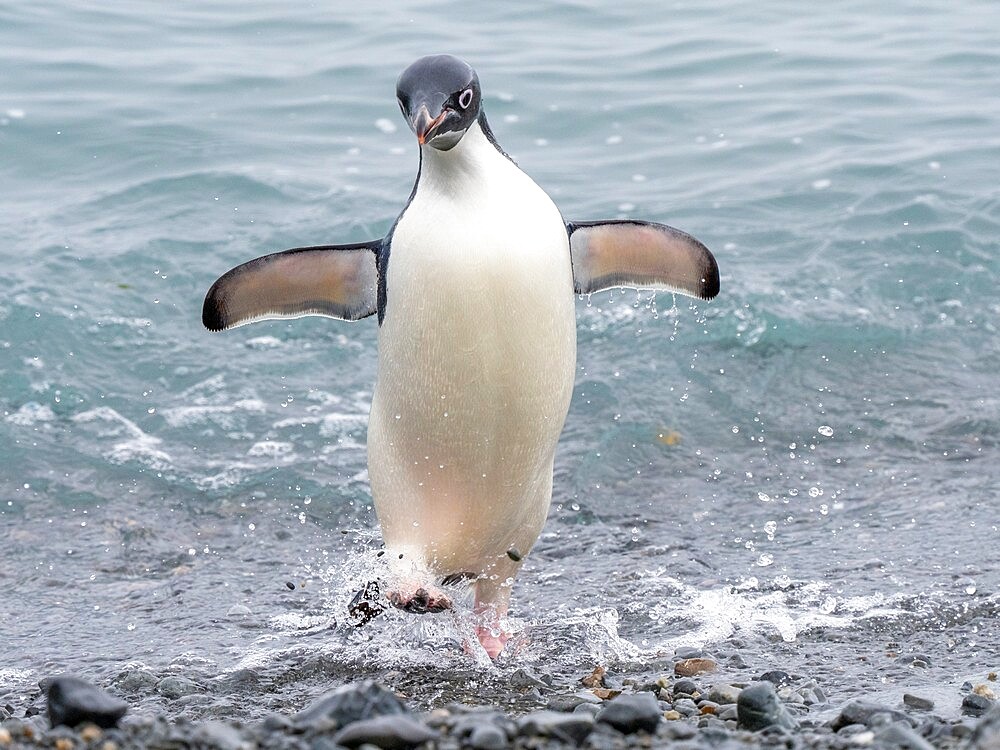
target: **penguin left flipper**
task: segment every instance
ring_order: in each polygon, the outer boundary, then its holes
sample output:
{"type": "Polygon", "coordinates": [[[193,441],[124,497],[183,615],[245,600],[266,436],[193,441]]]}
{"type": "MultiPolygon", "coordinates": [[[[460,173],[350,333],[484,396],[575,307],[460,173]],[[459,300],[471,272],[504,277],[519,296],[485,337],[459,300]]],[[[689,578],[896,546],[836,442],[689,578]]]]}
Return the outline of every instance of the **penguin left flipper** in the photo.
{"type": "Polygon", "coordinates": [[[377,307],[377,279],[376,256],[384,242],[380,239],[371,242],[296,248],[264,256],[235,267],[219,278],[208,291],[203,306],[203,323],[208,330],[219,331],[263,319],[302,317],[308,315],[318,315],[348,320],[356,320],[375,314],[377,307]]]}
{"type": "Polygon", "coordinates": [[[666,290],[704,299],[711,299],[718,294],[720,286],[718,265],[713,255],[703,243],[685,232],[663,224],[630,220],[612,220],[592,222],[567,222],[569,236],[575,292],[585,294],[616,287],[622,287],[666,290]]]}

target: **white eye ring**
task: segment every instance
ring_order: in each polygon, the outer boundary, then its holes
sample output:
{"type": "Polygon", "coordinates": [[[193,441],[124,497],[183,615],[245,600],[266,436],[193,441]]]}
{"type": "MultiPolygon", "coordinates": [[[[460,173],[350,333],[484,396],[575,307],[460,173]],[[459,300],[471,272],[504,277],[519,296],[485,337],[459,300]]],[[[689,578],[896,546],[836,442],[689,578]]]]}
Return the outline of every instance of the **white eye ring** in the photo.
{"type": "Polygon", "coordinates": [[[467,109],[471,103],[473,99],[473,90],[470,88],[462,92],[460,96],[458,101],[459,105],[462,109],[467,109]]]}

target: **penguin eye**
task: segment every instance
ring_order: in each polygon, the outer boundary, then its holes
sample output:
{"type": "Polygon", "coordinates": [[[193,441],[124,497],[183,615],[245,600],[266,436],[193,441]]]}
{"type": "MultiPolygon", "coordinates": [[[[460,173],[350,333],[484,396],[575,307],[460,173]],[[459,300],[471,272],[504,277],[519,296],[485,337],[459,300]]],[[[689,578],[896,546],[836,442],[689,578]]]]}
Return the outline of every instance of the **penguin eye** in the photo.
{"type": "Polygon", "coordinates": [[[473,90],[470,88],[462,92],[460,96],[458,101],[459,105],[462,109],[467,109],[471,103],[474,95],[473,90]]]}

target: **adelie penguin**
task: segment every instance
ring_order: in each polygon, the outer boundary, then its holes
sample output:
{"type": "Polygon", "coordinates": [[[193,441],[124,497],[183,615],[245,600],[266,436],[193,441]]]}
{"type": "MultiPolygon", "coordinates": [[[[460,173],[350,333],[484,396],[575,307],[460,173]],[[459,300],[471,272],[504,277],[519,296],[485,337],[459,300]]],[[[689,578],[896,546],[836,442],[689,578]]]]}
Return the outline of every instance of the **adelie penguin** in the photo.
{"type": "Polygon", "coordinates": [[[719,269],[710,251],[694,237],[666,225],[637,221],[565,221],[551,199],[504,153],[487,122],[478,75],[466,62],[448,54],[421,58],[404,70],[397,82],[397,101],[419,144],[420,168],[409,200],[385,237],[361,243],[297,248],[261,257],[230,270],[214,283],[204,301],[203,324],[214,332],[262,319],[320,315],[351,321],[378,316],[378,368],[368,428],[368,460],[371,489],[386,548],[403,584],[388,595],[393,604],[431,611],[451,606],[435,582],[466,579],[475,587],[478,639],[491,658],[502,652],[508,637],[503,627],[516,574],[542,530],[551,503],[554,455],[571,399],[576,363],[575,295],[619,287],[667,290],[709,300],[719,292],[719,269]]]}

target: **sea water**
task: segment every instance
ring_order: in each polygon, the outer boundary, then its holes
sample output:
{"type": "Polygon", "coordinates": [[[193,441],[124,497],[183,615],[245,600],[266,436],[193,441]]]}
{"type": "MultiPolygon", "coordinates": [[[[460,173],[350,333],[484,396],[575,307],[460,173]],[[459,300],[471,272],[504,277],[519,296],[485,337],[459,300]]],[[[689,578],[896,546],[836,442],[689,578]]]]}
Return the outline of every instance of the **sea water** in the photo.
{"type": "MultiPolygon", "coordinates": [[[[183,674],[200,697],[172,707],[174,714],[252,716],[297,708],[331,685],[369,675],[386,680],[426,707],[450,700],[492,702],[514,669],[542,670],[567,687],[601,662],[617,677],[657,673],[680,645],[725,655],[720,679],[745,680],[774,667],[815,677],[835,704],[853,695],[958,685],[998,666],[1000,595],[1000,97],[1000,12],[993,1],[804,5],[789,2],[621,3],[438,2],[371,5],[199,2],[108,4],[0,2],[0,698],[17,705],[42,676],[76,672],[149,707],[165,702],[162,677],[183,674]],[[643,292],[607,292],[578,300],[579,358],[575,394],[558,453],[550,520],[518,579],[512,609],[516,638],[496,668],[463,654],[463,612],[426,618],[392,612],[358,630],[345,617],[350,596],[376,572],[379,540],[366,473],[365,430],[376,369],[376,322],[271,321],[218,335],[201,329],[200,302],[214,278],[238,263],[280,248],[380,238],[406,201],[417,166],[417,147],[394,102],[394,78],[415,57],[438,51],[464,56],[479,70],[487,114],[501,144],[573,220],[631,217],[665,222],[692,233],[714,250],[722,271],[722,293],[710,304],[643,292]]],[[[957,713],[957,690],[938,709],[957,713]]]]}

